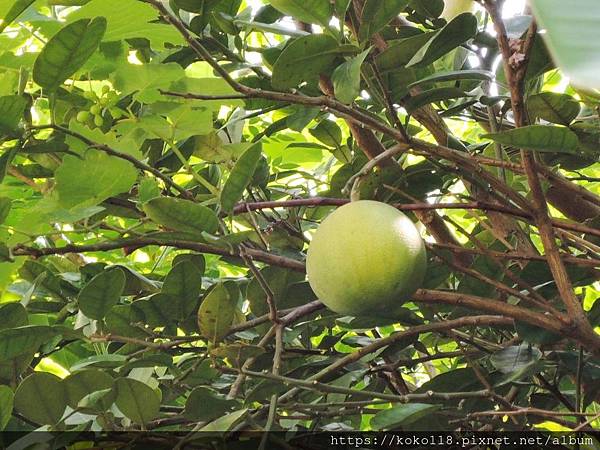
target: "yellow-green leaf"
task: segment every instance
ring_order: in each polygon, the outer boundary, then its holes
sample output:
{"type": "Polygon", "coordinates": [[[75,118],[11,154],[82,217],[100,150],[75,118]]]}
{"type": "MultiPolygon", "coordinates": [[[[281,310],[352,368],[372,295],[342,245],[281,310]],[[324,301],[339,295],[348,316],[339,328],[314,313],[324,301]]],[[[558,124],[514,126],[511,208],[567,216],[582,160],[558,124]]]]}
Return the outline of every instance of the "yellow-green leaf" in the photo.
{"type": "Polygon", "coordinates": [[[107,26],[106,19],[102,17],[97,17],[93,19],[81,19],[66,26],[50,39],[36,59],[33,69],[33,77],[35,82],[44,88],[51,91],[56,89],[68,78],[81,68],[96,50],[104,35],[107,26]]]}

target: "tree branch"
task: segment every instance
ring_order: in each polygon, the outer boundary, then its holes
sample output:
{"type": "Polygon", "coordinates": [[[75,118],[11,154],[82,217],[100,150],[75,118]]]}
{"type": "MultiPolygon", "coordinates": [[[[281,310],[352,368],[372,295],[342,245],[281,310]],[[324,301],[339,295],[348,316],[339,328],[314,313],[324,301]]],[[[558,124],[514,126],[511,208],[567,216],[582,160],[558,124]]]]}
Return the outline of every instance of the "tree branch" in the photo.
{"type": "MultiPolygon", "coordinates": [[[[573,287],[561,258],[554,233],[553,223],[549,216],[547,204],[537,170],[537,164],[535,160],[535,154],[526,150],[521,150],[521,157],[531,191],[534,207],[532,211],[536,221],[549,266],[564,304],[568,312],[574,328],[578,329],[578,334],[587,342],[587,346],[593,342],[600,346],[600,337],[592,328],[579,301],[574,292],[573,287]]],[[[529,55],[537,32],[537,26],[535,20],[531,24],[522,47],[524,61],[516,66],[511,62],[512,52],[505,26],[496,3],[491,0],[485,0],[484,5],[490,15],[496,31],[498,44],[501,51],[505,74],[509,83],[512,109],[516,127],[524,127],[527,123],[523,94],[523,88],[529,55]]]]}

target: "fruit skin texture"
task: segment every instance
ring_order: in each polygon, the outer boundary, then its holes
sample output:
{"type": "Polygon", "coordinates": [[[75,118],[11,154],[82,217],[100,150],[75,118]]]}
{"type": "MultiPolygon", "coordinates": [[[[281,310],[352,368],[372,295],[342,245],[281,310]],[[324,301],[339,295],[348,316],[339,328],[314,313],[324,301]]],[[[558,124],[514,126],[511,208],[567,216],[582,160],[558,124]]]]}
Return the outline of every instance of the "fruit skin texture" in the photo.
{"type": "Polygon", "coordinates": [[[415,226],[409,218],[392,206],[376,201],[362,200],[347,204],[339,208],[324,220],[317,230],[309,247],[307,257],[307,271],[309,283],[318,297],[329,309],[340,314],[380,316],[384,314],[389,315],[414,293],[423,282],[427,262],[424,242],[415,226]]]}

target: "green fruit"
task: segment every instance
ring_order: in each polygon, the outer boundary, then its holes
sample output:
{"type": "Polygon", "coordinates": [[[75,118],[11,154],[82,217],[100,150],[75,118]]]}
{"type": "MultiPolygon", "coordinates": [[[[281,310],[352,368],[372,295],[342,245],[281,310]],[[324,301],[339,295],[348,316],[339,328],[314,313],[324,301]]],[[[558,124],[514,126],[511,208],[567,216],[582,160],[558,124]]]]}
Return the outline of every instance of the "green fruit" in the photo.
{"type": "Polygon", "coordinates": [[[96,104],[95,104],[90,107],[90,112],[95,115],[99,115],[101,113],[102,109],[100,105],[96,104]]]}
{"type": "Polygon", "coordinates": [[[424,278],[427,263],[424,243],[416,227],[408,217],[390,205],[370,200],[364,200],[349,203],[339,208],[324,220],[315,234],[308,250],[307,259],[307,272],[310,285],[318,297],[329,309],[340,314],[377,316],[391,314],[419,288],[424,278]]]}
{"type": "Polygon", "coordinates": [[[107,95],[111,90],[111,89],[108,85],[104,85],[103,87],[102,85],[102,91],[101,91],[103,95],[107,95]]]}
{"type": "Polygon", "coordinates": [[[81,111],[77,113],[76,120],[81,123],[83,123],[87,122],[90,116],[90,113],[87,111],[81,111]]]}
{"type": "Polygon", "coordinates": [[[100,116],[95,116],[94,119],[94,124],[98,127],[102,127],[104,123],[104,119],[100,116]]]}

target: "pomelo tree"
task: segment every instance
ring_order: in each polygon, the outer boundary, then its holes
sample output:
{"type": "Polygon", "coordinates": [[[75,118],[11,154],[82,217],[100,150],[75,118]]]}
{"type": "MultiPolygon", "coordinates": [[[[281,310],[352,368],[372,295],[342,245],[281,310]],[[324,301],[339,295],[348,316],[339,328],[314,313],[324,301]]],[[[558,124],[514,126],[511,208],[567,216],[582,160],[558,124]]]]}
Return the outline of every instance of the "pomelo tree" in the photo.
{"type": "MultiPolygon", "coordinates": [[[[517,0],[465,2],[458,12],[442,0],[5,0],[0,2],[0,411],[0,430],[27,431],[45,427],[52,430],[254,431],[271,430],[586,430],[599,426],[600,364],[600,206],[598,42],[600,8],[595,0],[534,0],[530,9],[517,0]],[[427,272],[420,287],[386,317],[348,316],[324,308],[305,277],[306,254],[319,223],[352,198],[390,204],[414,221],[427,249],[427,272]]],[[[352,269],[370,274],[375,287],[387,273],[386,263],[352,269]]],[[[342,241],[332,254],[335,272],[346,256],[342,241]]],[[[379,236],[377,224],[365,217],[364,238],[379,236]]]]}

